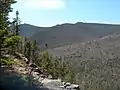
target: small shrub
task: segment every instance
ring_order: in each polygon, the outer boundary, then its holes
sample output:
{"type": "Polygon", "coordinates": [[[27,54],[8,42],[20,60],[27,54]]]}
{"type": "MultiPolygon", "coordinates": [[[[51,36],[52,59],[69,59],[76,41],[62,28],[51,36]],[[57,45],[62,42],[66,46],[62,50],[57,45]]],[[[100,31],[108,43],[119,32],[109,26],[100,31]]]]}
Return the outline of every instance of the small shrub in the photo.
{"type": "Polygon", "coordinates": [[[15,62],[12,60],[8,58],[3,58],[5,59],[1,59],[0,62],[1,65],[5,65],[9,67],[12,66],[15,62]]]}

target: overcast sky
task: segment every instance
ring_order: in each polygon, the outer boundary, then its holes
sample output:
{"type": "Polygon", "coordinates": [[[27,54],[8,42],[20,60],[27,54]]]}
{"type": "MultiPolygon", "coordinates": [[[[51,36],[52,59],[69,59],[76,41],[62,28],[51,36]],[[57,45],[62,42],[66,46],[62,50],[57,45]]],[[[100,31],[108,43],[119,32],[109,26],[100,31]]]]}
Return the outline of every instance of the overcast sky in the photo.
{"type": "Polygon", "coordinates": [[[120,24],[120,0],[17,0],[18,2],[12,6],[14,9],[14,13],[10,13],[10,16],[12,19],[15,15],[15,11],[18,10],[20,14],[20,17],[22,21],[22,23],[26,23],[38,26],[52,26],[57,24],[68,23],[84,22],[99,23],[105,23],[116,24],[120,24]]]}

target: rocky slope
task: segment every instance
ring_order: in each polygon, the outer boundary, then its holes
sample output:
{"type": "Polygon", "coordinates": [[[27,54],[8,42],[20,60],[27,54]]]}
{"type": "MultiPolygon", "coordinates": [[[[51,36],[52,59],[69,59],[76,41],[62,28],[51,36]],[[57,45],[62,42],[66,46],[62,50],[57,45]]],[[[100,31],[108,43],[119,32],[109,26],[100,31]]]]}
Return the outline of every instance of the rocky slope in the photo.
{"type": "Polygon", "coordinates": [[[14,60],[15,64],[14,63],[10,69],[10,67],[8,68],[3,66],[0,68],[1,72],[1,76],[0,83],[1,81],[1,86],[0,88],[3,90],[9,90],[10,86],[12,90],[14,90],[18,88],[20,88],[17,90],[29,90],[27,89],[32,90],[66,90],[69,86],[69,89],[74,90],[78,90],[73,88],[78,88],[79,86],[74,84],[70,84],[69,82],[69,85],[65,84],[62,83],[61,79],[53,79],[52,76],[44,74],[46,73],[44,72],[40,69],[41,68],[37,66],[33,63],[29,64],[29,65],[25,63],[28,61],[27,58],[23,57],[25,56],[19,53],[17,53],[17,57],[19,56],[19,59],[15,57],[14,56],[6,55],[4,56],[7,57],[8,57],[14,60]],[[27,86],[24,86],[25,82],[23,81],[26,80],[28,80],[28,82],[26,82],[27,86]],[[8,84],[11,82],[13,84],[8,84]],[[20,79],[24,79],[24,80],[20,80],[20,79]],[[14,80],[14,84],[13,82],[12,80],[14,80]],[[7,88],[5,87],[6,85],[7,87],[7,88]]]}

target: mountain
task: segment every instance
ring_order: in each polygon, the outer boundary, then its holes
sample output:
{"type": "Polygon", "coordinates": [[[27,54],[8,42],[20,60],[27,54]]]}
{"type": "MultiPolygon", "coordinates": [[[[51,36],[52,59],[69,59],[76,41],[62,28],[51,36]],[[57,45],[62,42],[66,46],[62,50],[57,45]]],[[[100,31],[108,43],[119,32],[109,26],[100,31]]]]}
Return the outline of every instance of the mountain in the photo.
{"type": "Polygon", "coordinates": [[[21,24],[20,27],[20,35],[23,36],[31,37],[32,36],[36,33],[43,30],[45,29],[37,26],[35,26],[28,24],[21,24]]]}
{"type": "Polygon", "coordinates": [[[41,47],[45,45],[43,44],[48,44],[49,49],[50,48],[53,48],[62,46],[71,44],[79,42],[84,42],[84,41],[96,39],[110,34],[118,32],[120,33],[120,25],[105,24],[89,23],[85,23],[80,22],[73,24],[67,23],[59,25],[58,25],[51,27],[38,27],[26,24],[21,25],[21,35],[30,37],[32,39],[38,40],[37,41],[41,47]]]}
{"type": "Polygon", "coordinates": [[[49,49],[49,50],[52,54],[56,56],[60,56],[64,57],[65,55],[65,57],[70,59],[71,57],[75,57],[73,58],[77,57],[79,60],[80,56],[79,58],[80,55],[82,59],[82,57],[83,56],[79,54],[83,53],[85,54],[86,52],[86,55],[82,55],[86,57],[83,58],[87,58],[93,55],[94,53],[94,56],[98,56],[95,54],[98,54],[98,51],[100,55],[101,51],[109,51],[109,53],[112,52],[117,55],[120,59],[119,52],[120,54],[120,33],[115,33],[117,34],[113,34],[106,36],[105,36],[101,38],[89,41],[83,42],[81,44],[81,42],[69,45],[58,47],[53,49],[49,49]]]}
{"type": "Polygon", "coordinates": [[[67,61],[71,62],[72,68],[74,68],[75,71],[78,72],[78,82],[80,82],[84,81],[87,87],[85,90],[120,90],[120,53],[120,34],[112,34],[114,35],[109,35],[102,38],[90,41],[87,41],[83,43],[78,43],[61,47],[53,48],[55,49],[50,49],[49,52],[56,57],[57,56],[67,61]]]}

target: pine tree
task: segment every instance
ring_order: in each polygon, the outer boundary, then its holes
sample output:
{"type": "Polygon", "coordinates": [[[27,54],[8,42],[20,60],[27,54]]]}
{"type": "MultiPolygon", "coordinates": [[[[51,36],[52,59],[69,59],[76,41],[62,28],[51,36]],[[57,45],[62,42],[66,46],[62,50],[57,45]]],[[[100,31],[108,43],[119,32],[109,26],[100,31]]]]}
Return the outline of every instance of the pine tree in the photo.
{"type": "Polygon", "coordinates": [[[49,71],[51,67],[51,62],[48,51],[46,49],[43,53],[42,64],[43,62],[42,66],[45,70],[49,71]]]}
{"type": "Polygon", "coordinates": [[[5,51],[4,54],[7,50],[8,52],[8,48],[13,47],[17,44],[16,42],[21,38],[16,35],[11,35],[10,30],[10,22],[8,16],[9,12],[13,11],[12,10],[11,5],[16,2],[13,0],[0,0],[0,58],[3,53],[2,51],[4,50],[5,51]]]}
{"type": "MultiPolygon", "coordinates": [[[[19,18],[19,13],[20,12],[16,11],[16,16],[13,21],[12,24],[13,29],[12,30],[13,33],[12,34],[17,36],[18,35],[19,35],[20,30],[19,25],[20,27],[20,22],[21,22],[19,18]]],[[[21,41],[20,39],[17,43],[17,44],[14,48],[15,51],[20,52],[21,52],[22,47],[20,50],[21,41]]]]}
{"type": "Polygon", "coordinates": [[[11,31],[13,35],[19,35],[20,29],[19,30],[20,25],[20,21],[21,22],[19,17],[19,13],[20,12],[16,11],[16,17],[12,20],[14,21],[10,23],[12,24],[11,27],[12,25],[12,30],[11,31]]]}
{"type": "Polygon", "coordinates": [[[27,51],[27,47],[26,47],[28,39],[26,38],[28,37],[24,37],[24,53],[22,53],[26,56],[27,51]]]}
{"type": "Polygon", "coordinates": [[[39,49],[37,43],[37,41],[35,39],[32,43],[32,61],[37,63],[38,62],[39,54],[39,49]]]}
{"type": "Polygon", "coordinates": [[[26,56],[27,57],[29,61],[28,60],[28,65],[31,61],[31,48],[32,50],[31,46],[31,42],[29,40],[26,45],[27,49],[26,56]]]}
{"type": "Polygon", "coordinates": [[[24,45],[23,47],[24,43],[23,40],[25,39],[21,38],[21,40],[19,40],[18,48],[18,52],[22,54],[24,53],[23,51],[24,49],[24,45]]]}

